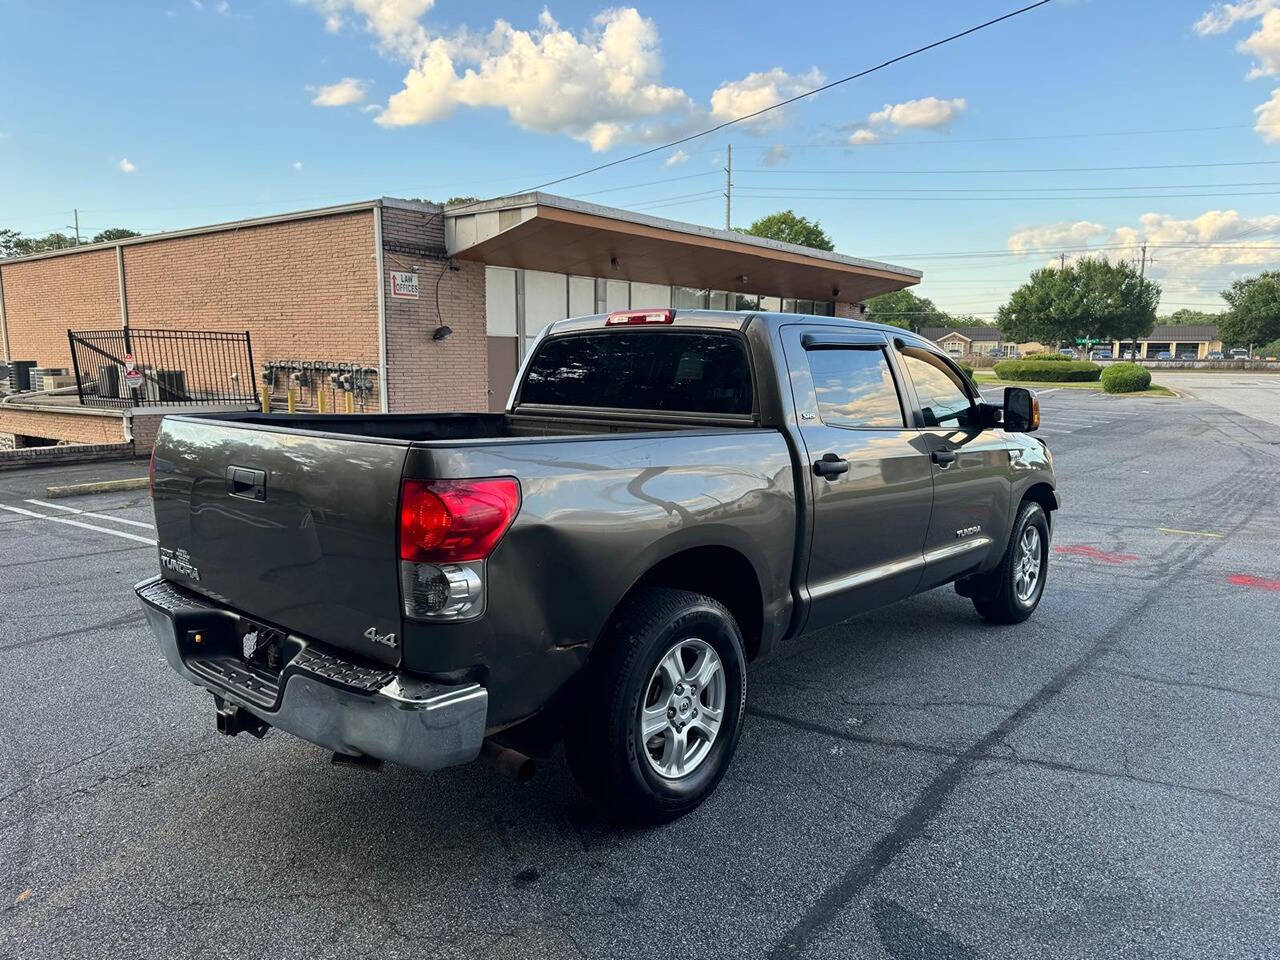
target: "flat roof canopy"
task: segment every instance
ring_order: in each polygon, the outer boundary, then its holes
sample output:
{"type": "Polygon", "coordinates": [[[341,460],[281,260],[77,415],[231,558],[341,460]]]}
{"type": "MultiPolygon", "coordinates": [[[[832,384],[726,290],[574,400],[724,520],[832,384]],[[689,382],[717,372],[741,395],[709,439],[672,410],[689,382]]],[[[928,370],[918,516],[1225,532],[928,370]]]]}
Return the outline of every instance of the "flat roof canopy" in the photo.
{"type": "Polygon", "coordinates": [[[797,246],[537,193],[457,206],[446,210],[446,247],[453,257],[495,265],[569,274],[792,298],[857,302],[920,282],[920,271],[797,246]]]}

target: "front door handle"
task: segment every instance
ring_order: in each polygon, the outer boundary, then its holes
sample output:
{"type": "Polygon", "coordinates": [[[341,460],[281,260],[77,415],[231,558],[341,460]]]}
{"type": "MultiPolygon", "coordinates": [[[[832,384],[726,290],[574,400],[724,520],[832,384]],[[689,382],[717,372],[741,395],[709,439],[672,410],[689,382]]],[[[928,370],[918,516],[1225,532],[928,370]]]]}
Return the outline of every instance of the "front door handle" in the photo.
{"type": "Polygon", "coordinates": [[[937,449],[932,454],[932,458],[934,462],[944,469],[953,463],[957,460],[957,455],[954,451],[947,449],[937,449]]]}
{"type": "Polygon", "coordinates": [[[840,458],[836,453],[825,453],[819,460],[814,462],[813,467],[815,474],[828,480],[832,480],[849,471],[849,464],[847,460],[840,458]]]}

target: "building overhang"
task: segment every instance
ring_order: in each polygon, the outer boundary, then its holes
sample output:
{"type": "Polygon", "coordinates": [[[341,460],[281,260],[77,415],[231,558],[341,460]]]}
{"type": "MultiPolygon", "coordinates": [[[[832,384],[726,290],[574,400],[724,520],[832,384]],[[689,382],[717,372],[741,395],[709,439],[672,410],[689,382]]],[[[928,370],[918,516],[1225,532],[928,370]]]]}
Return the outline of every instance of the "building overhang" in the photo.
{"type": "Polygon", "coordinates": [[[616,209],[540,193],[531,193],[445,209],[445,242],[450,256],[487,264],[559,273],[791,298],[858,302],[919,283],[922,273],[912,269],[616,209]]]}

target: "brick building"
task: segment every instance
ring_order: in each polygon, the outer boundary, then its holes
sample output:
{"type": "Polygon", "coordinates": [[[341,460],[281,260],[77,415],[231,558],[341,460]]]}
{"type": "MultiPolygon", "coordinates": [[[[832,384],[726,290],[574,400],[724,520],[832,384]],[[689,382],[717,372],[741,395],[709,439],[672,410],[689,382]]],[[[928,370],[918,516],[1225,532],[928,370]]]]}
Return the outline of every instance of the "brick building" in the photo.
{"type": "MultiPolygon", "coordinates": [[[[866,298],[918,283],[919,271],[536,193],[447,208],[390,198],[145,236],[0,261],[0,358],[14,367],[76,371],[68,333],[130,331],[135,340],[159,331],[215,331],[249,338],[253,368],[237,380],[237,394],[251,396],[265,384],[279,402],[294,384],[300,409],[341,408],[321,370],[361,370],[357,409],[375,411],[502,409],[520,363],[547,323],[569,316],[640,307],[755,309],[855,316],[866,298]]],[[[72,387],[14,394],[0,400],[0,448],[54,442],[132,444],[145,453],[161,414],[183,409],[182,403],[94,408],[72,387]]],[[[178,359],[185,398],[217,396],[228,384],[212,384],[191,359],[178,359]]],[[[107,392],[82,370],[80,385],[92,393],[107,392]]]]}

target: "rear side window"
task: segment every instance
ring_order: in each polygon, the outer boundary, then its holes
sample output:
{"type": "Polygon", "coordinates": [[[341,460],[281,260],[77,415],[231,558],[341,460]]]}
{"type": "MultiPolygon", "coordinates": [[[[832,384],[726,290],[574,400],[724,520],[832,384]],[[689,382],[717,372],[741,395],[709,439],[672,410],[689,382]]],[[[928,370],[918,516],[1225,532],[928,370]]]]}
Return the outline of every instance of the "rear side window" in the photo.
{"type": "Polygon", "coordinates": [[[880,349],[813,349],[806,352],[817,399],[819,415],[823,423],[830,426],[868,428],[903,428],[904,420],[893,378],[884,351],[880,349]]]}
{"type": "Polygon", "coordinates": [[[940,359],[926,351],[908,348],[901,353],[915,388],[925,422],[926,427],[938,426],[950,420],[956,420],[959,426],[966,426],[972,402],[965,387],[954,372],[940,359]]]}
{"type": "Polygon", "coordinates": [[[522,403],[722,414],[750,414],[753,406],[749,361],[742,340],[730,334],[665,331],[613,331],[565,336],[544,341],[529,366],[520,397],[522,403]]]}

